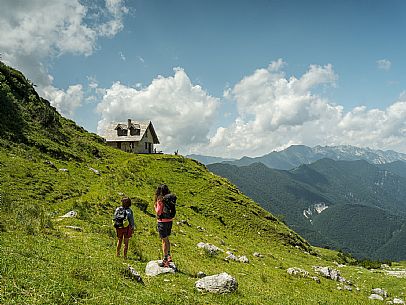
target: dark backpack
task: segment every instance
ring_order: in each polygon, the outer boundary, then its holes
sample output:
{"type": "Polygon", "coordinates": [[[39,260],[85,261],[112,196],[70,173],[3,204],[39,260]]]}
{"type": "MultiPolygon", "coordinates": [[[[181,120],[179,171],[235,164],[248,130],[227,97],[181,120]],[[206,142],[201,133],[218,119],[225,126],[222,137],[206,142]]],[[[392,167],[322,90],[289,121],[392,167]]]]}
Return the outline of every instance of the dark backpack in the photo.
{"type": "Polygon", "coordinates": [[[177,198],[176,195],[172,194],[168,194],[164,196],[163,201],[164,205],[163,214],[161,214],[159,218],[162,219],[171,219],[175,217],[176,213],[176,202],[177,198]]]}
{"type": "Polygon", "coordinates": [[[124,207],[120,207],[118,208],[117,208],[114,214],[113,220],[115,229],[116,228],[120,228],[124,227],[124,222],[127,217],[127,213],[125,208],[124,207]]]}

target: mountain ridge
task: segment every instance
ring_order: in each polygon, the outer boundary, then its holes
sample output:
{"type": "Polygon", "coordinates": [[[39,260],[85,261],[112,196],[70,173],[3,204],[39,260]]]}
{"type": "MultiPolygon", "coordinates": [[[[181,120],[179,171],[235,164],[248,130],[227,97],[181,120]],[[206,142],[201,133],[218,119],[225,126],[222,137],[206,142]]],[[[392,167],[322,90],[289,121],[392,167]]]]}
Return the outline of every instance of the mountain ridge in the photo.
{"type": "MultiPolygon", "coordinates": [[[[406,161],[406,154],[393,151],[394,150],[375,150],[367,147],[363,148],[349,145],[329,146],[321,146],[319,145],[312,148],[305,145],[292,145],[282,151],[276,151],[257,157],[249,157],[245,156],[237,160],[229,161],[220,159],[222,162],[239,166],[245,166],[254,163],[260,162],[271,168],[287,170],[292,169],[303,164],[309,164],[321,159],[326,158],[337,160],[351,161],[358,160],[365,160],[370,163],[375,164],[382,164],[391,163],[395,161],[406,161]]],[[[200,156],[200,162],[206,164],[221,163],[209,159],[205,160],[204,156],[200,156]]]]}
{"type": "MultiPolygon", "coordinates": [[[[368,253],[358,248],[355,242],[350,247],[344,238],[337,239],[336,233],[345,231],[345,223],[348,217],[351,221],[351,226],[357,228],[357,221],[360,229],[364,230],[368,227],[362,227],[363,222],[371,221],[380,210],[383,218],[387,219],[386,226],[393,231],[397,231],[390,222],[392,216],[401,217],[400,223],[406,223],[406,193],[405,189],[406,179],[389,171],[380,166],[371,164],[364,160],[348,161],[335,161],[331,159],[325,158],[310,164],[304,164],[289,171],[268,168],[262,162],[240,167],[224,163],[208,165],[209,170],[228,179],[235,184],[246,194],[262,205],[265,209],[283,217],[287,224],[302,235],[312,243],[319,246],[327,246],[337,249],[344,249],[359,258],[364,257],[379,259],[405,259],[403,246],[394,250],[387,249],[387,253],[375,254],[372,250],[368,253]],[[339,209],[340,205],[349,207],[353,205],[359,206],[366,214],[357,218],[345,214],[345,209],[339,209]],[[342,221],[342,226],[336,222],[334,231],[328,231],[328,221],[320,222],[327,215],[332,215],[342,221]],[[321,211],[313,213],[315,205],[328,206],[321,211]]],[[[375,229],[377,235],[380,228],[373,227],[365,232],[372,240],[375,229]]],[[[374,250],[380,252],[379,248],[391,240],[384,240],[388,235],[378,238],[381,245],[374,250]]],[[[406,235],[406,231],[401,231],[399,238],[403,240],[402,236],[406,235]]],[[[353,240],[359,230],[353,230],[353,240]]]]}

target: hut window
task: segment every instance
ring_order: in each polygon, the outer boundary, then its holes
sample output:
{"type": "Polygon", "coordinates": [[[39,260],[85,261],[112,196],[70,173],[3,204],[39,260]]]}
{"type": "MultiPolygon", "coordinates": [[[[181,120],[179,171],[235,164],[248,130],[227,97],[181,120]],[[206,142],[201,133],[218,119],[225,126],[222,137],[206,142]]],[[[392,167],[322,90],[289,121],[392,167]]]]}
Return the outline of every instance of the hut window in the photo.
{"type": "Polygon", "coordinates": [[[126,129],[118,128],[117,131],[117,135],[120,136],[127,136],[128,134],[128,130],[126,129]]]}
{"type": "Polygon", "coordinates": [[[140,129],[131,127],[130,130],[130,134],[131,136],[135,136],[140,135],[140,129]]]}

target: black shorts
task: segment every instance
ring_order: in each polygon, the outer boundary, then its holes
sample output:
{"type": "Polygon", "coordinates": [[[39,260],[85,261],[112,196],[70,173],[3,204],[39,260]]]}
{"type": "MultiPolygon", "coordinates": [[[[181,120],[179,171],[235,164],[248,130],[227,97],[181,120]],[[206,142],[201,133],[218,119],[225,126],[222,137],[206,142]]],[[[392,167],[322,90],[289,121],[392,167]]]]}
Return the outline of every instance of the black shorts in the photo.
{"type": "Polygon", "coordinates": [[[168,237],[171,233],[172,225],[173,222],[171,221],[169,222],[158,222],[157,227],[160,238],[164,238],[168,237]]]}

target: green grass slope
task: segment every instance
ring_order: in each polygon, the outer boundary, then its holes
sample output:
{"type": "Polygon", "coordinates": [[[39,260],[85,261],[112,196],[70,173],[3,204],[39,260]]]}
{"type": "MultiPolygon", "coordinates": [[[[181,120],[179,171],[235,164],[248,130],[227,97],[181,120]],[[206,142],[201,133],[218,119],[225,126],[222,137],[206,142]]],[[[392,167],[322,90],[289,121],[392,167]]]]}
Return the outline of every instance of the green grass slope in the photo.
{"type": "Polygon", "coordinates": [[[253,304],[367,304],[371,287],[384,287],[394,296],[401,296],[406,290],[404,280],[387,276],[381,271],[372,272],[358,267],[341,267],[342,276],[353,281],[360,291],[338,291],[336,282],[322,278],[320,284],[310,279],[291,277],[285,270],[290,267],[300,267],[312,273],[313,265],[336,266],[334,261],[342,262],[342,256],[334,252],[311,247],[308,243],[242,193],[227,180],[210,173],[202,164],[180,156],[158,155],[133,155],[109,148],[95,135],[89,134],[72,122],[63,118],[44,100],[39,98],[30,84],[20,73],[0,63],[0,116],[3,120],[0,148],[0,304],[253,304]],[[175,275],[145,276],[144,269],[148,261],[160,258],[160,242],[155,229],[156,221],[153,215],[153,192],[159,183],[166,183],[178,197],[177,220],[186,220],[191,226],[175,224],[171,235],[173,257],[179,269],[175,275]],[[127,262],[115,257],[115,236],[111,221],[112,213],[124,193],[132,199],[136,226],[127,262]],[[200,294],[194,287],[196,275],[200,270],[209,275],[226,272],[235,277],[240,285],[237,291],[227,295],[200,294]],[[195,244],[202,241],[211,243],[225,250],[232,249],[236,255],[246,255],[250,260],[249,264],[224,261],[225,253],[210,255],[198,249],[195,244]],[[144,285],[131,280],[126,274],[127,263],[140,272],[144,280],[144,285]],[[78,217],[63,219],[58,217],[71,210],[78,211],[78,217]],[[66,226],[80,226],[82,231],[71,230],[66,226]],[[263,254],[263,258],[253,257],[254,251],[263,254]]]}

